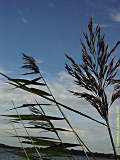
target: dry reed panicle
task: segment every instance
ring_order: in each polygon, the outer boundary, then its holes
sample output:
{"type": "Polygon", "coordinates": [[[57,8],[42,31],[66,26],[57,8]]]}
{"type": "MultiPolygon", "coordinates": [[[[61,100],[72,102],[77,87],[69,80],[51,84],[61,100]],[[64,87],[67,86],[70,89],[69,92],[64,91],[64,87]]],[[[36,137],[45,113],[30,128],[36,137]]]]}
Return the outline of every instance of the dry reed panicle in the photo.
{"type": "Polygon", "coordinates": [[[26,64],[21,67],[24,68],[29,69],[34,71],[35,72],[28,73],[24,73],[26,74],[39,73],[40,73],[39,68],[36,64],[35,59],[29,56],[27,56],[24,52],[23,55],[23,60],[26,62],[23,64],[26,64]]]}
{"type": "Polygon", "coordinates": [[[118,59],[116,63],[115,62],[115,58],[110,59],[110,57],[120,43],[120,41],[116,44],[114,48],[109,52],[108,51],[108,44],[105,44],[104,37],[105,36],[101,36],[100,30],[100,26],[98,24],[94,33],[93,28],[93,22],[92,17],[91,19],[88,26],[90,37],[89,39],[87,33],[83,32],[85,38],[86,44],[81,40],[80,40],[82,47],[82,63],[78,65],[75,62],[71,57],[66,54],[67,59],[73,63],[70,65],[66,64],[65,67],[70,75],[74,77],[74,81],[78,86],[82,87],[91,92],[91,94],[87,92],[81,93],[82,92],[69,91],[72,93],[77,96],[86,100],[93,106],[95,107],[103,119],[104,119],[108,116],[108,112],[109,106],[106,93],[105,90],[108,86],[112,85],[113,83],[116,84],[116,89],[115,87],[116,92],[112,95],[111,103],[113,103],[116,99],[120,97],[120,91],[118,91],[119,87],[119,80],[114,79],[117,77],[118,73],[118,69],[120,65],[120,58],[118,59]]]}
{"type": "Polygon", "coordinates": [[[66,54],[67,59],[71,62],[71,66],[66,63],[65,67],[70,75],[74,78],[74,81],[77,85],[86,89],[86,91],[89,91],[90,93],[87,92],[69,91],[80,98],[84,98],[87,101],[93,106],[94,106],[101,116],[106,122],[110,136],[116,160],[116,151],[113,140],[112,135],[109,124],[108,117],[108,112],[109,108],[113,102],[119,98],[120,98],[120,79],[118,78],[119,74],[118,75],[120,64],[120,57],[115,63],[115,57],[111,58],[111,56],[118,46],[119,44],[120,46],[120,41],[118,41],[111,51],[108,51],[108,44],[105,43],[104,36],[101,35],[101,31],[100,26],[98,24],[94,32],[93,23],[93,19],[91,16],[91,19],[88,25],[89,35],[87,33],[83,32],[84,38],[85,38],[85,42],[83,42],[81,38],[80,40],[82,48],[82,63],[80,64],[76,64],[76,62],[71,57],[66,54]],[[108,99],[106,93],[106,88],[111,85],[113,85],[114,83],[115,89],[112,95],[111,102],[112,103],[108,104],[108,99]]]}

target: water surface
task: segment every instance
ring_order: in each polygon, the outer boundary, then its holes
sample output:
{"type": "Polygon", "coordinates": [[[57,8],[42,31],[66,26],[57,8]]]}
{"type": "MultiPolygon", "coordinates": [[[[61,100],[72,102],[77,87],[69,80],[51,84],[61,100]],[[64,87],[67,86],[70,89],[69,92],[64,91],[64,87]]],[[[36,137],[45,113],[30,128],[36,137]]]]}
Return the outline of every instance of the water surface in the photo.
{"type": "MultiPolygon", "coordinates": [[[[26,159],[15,155],[7,151],[14,151],[15,149],[10,148],[12,149],[8,148],[0,148],[0,160],[26,160],[26,159]]],[[[57,158],[59,157],[55,157],[51,159],[54,160],[72,160],[72,158],[63,157],[57,158]]],[[[73,158],[74,156],[75,160],[85,160],[87,159],[83,156],[74,155],[73,158]]],[[[95,158],[98,160],[113,160],[115,159],[101,158],[95,158]]],[[[90,160],[93,160],[93,158],[90,158],[90,160]]]]}

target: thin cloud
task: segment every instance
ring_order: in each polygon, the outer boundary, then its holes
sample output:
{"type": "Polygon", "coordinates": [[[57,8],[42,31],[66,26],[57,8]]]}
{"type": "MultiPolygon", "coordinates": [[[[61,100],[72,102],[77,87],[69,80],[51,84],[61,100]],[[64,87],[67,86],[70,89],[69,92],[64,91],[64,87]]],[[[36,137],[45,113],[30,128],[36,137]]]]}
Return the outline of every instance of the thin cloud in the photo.
{"type": "Polygon", "coordinates": [[[72,77],[66,72],[59,72],[58,75],[60,78],[59,80],[62,81],[71,80],[72,82],[72,77]]]}
{"type": "Polygon", "coordinates": [[[27,19],[26,20],[23,16],[21,19],[23,23],[27,23],[28,22],[27,19]]]}
{"type": "Polygon", "coordinates": [[[56,6],[55,3],[51,2],[52,3],[48,3],[48,7],[53,8],[57,7],[56,6]]]}
{"type": "Polygon", "coordinates": [[[43,64],[44,62],[40,59],[36,59],[36,62],[39,64],[43,64]]]}
{"type": "MultiPolygon", "coordinates": [[[[9,71],[5,69],[2,67],[0,67],[0,73],[5,74],[12,74],[12,71],[9,71]]],[[[2,75],[1,77],[3,79],[2,75]]],[[[1,79],[0,80],[1,82],[1,79]]]]}
{"type": "Polygon", "coordinates": [[[22,23],[26,23],[24,24],[28,23],[28,21],[23,14],[23,11],[20,9],[18,9],[18,13],[21,19],[22,23]]]}
{"type": "Polygon", "coordinates": [[[111,17],[113,21],[118,22],[120,22],[120,11],[114,10],[113,9],[110,13],[110,17],[111,17]]]}
{"type": "Polygon", "coordinates": [[[2,68],[0,68],[0,73],[6,74],[5,73],[7,72],[2,68]]]}

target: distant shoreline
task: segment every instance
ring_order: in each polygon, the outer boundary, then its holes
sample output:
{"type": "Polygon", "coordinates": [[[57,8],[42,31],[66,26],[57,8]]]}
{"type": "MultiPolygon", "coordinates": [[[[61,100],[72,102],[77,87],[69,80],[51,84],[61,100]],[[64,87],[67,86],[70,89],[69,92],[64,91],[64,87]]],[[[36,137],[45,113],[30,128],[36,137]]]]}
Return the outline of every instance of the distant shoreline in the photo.
{"type": "MultiPolygon", "coordinates": [[[[106,154],[108,153],[101,153],[95,152],[93,153],[95,157],[106,158],[113,159],[114,157],[115,156],[111,153],[106,154]]],[[[69,150],[69,154],[70,153],[73,155],[84,156],[84,152],[80,150],[70,149],[72,150],[69,150]]],[[[4,144],[0,144],[0,148],[11,149],[19,149],[20,147],[6,145],[4,144]]],[[[62,149],[60,150],[64,152],[68,151],[68,150],[62,150],[62,149]]],[[[91,154],[87,152],[88,156],[91,156],[91,154]]],[[[120,158],[120,154],[118,157],[120,158]]],[[[25,148],[28,149],[28,147],[25,148]]]]}

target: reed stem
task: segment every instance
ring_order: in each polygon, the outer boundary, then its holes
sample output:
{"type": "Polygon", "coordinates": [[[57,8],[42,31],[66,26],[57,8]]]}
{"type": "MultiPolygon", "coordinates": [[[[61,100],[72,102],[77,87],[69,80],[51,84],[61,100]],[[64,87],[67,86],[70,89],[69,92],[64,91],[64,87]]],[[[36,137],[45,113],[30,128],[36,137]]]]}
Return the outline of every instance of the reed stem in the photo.
{"type": "Polygon", "coordinates": [[[26,128],[24,123],[20,116],[20,115],[17,110],[13,101],[12,102],[12,103],[14,107],[14,109],[15,109],[18,116],[22,125],[23,125],[23,127],[25,130],[32,143],[32,144],[34,147],[36,151],[36,152],[38,155],[40,159],[41,160],[43,160],[41,155],[38,150],[35,144],[34,143],[34,142],[31,137],[27,129],[26,128]]]}
{"type": "Polygon", "coordinates": [[[108,117],[106,120],[107,127],[109,134],[112,146],[114,152],[115,160],[120,160],[117,158],[117,154],[114,142],[111,130],[109,123],[108,117]]]}
{"type": "Polygon", "coordinates": [[[24,153],[25,153],[26,157],[27,160],[30,160],[29,156],[26,151],[20,139],[19,134],[18,134],[16,129],[15,126],[14,126],[12,121],[10,121],[14,131],[15,131],[17,137],[22,149],[23,149],[24,153]]]}
{"type": "MultiPolygon", "coordinates": [[[[51,90],[47,84],[41,73],[40,74],[41,78],[42,76],[43,81],[46,85],[47,88],[53,99],[56,104],[56,105],[64,118],[69,126],[72,130],[73,133],[76,137],[78,141],[81,146],[81,147],[84,152],[87,159],[88,160],[89,160],[89,158],[86,151],[85,152],[84,146],[92,155],[92,153],[86,146],[81,139],[72,126],[64,113],[58,103],[57,103],[55,98],[54,95],[53,95],[51,90]]],[[[92,157],[96,160],[94,156],[92,157]]]]}

